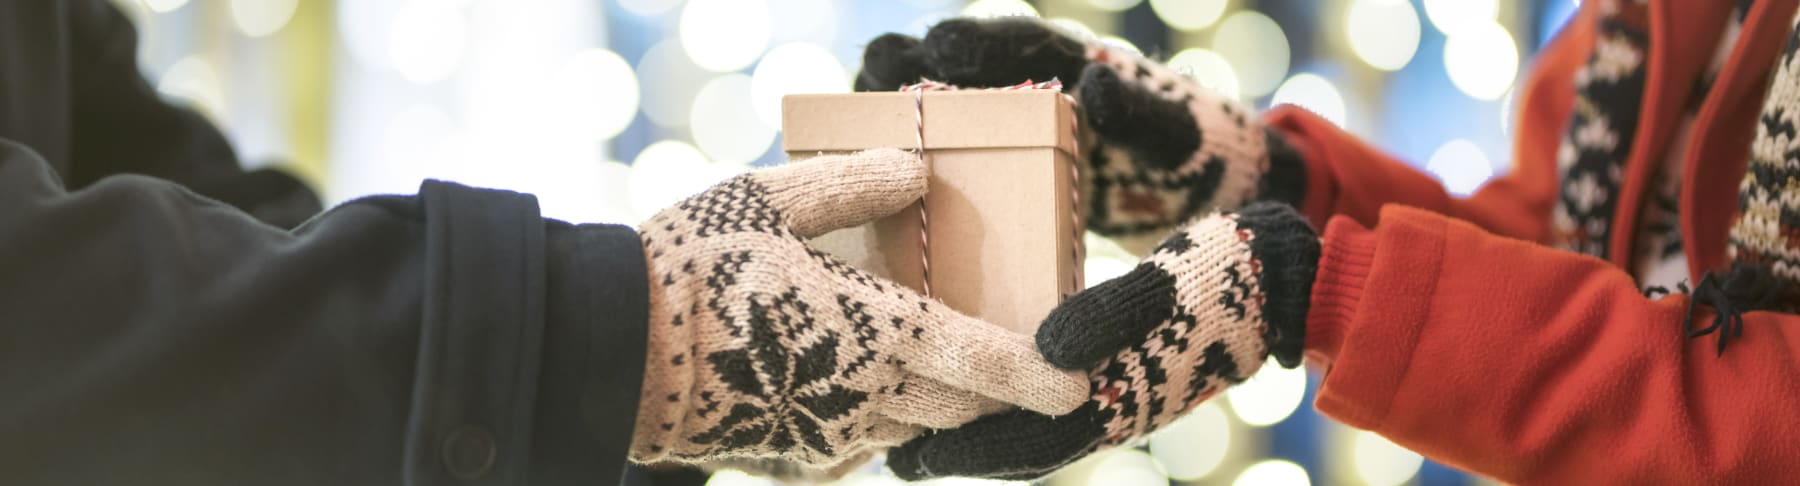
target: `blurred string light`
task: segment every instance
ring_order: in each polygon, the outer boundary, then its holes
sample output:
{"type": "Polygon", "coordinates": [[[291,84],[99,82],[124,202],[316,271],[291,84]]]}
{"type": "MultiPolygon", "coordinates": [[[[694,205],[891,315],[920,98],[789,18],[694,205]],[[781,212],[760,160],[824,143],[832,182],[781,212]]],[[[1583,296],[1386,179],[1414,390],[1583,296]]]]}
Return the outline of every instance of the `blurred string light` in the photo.
{"type": "Polygon", "coordinates": [[[1084,266],[1085,283],[1090,288],[1127,273],[1137,265],[1138,258],[1123,248],[1115,241],[1092,232],[1085,232],[1083,245],[1086,255],[1084,266]]]}
{"type": "Polygon", "coordinates": [[[1212,25],[1219,20],[1228,2],[1227,0],[1150,0],[1151,6],[1156,15],[1168,25],[1178,30],[1191,31],[1203,29],[1212,25]]]}
{"type": "Polygon", "coordinates": [[[747,67],[763,54],[771,39],[772,21],[770,10],[766,0],[690,0],[682,9],[678,27],[681,44],[697,66],[716,72],[733,72],[747,67]]]}
{"type": "Polygon", "coordinates": [[[351,1],[337,3],[337,30],[342,37],[346,48],[361,65],[373,69],[386,69],[391,67],[388,46],[388,38],[396,16],[403,5],[396,1],[351,1]]]}
{"type": "Polygon", "coordinates": [[[753,91],[751,77],[740,74],[730,74],[713,79],[704,86],[695,97],[690,123],[695,143],[712,160],[736,163],[748,163],[758,158],[766,151],[774,137],[775,128],[760,119],[753,105],[753,91]]]}
{"type": "Polygon", "coordinates": [[[387,33],[387,52],[395,69],[407,80],[419,84],[433,83],[447,78],[459,68],[468,38],[467,18],[460,3],[452,0],[407,0],[394,15],[391,28],[387,33]]]}
{"type": "Polygon", "coordinates": [[[1087,3],[1094,8],[1110,12],[1120,12],[1127,10],[1140,4],[1144,0],[1087,0],[1087,3]]]}
{"type": "Polygon", "coordinates": [[[595,195],[600,201],[596,204],[586,205],[591,215],[580,222],[610,223],[636,227],[643,220],[636,216],[629,203],[627,183],[632,170],[628,165],[615,161],[604,161],[596,165],[593,176],[578,180],[577,184],[589,184],[588,188],[575,192],[595,195]]]}
{"type": "Polygon", "coordinates": [[[1031,484],[1023,481],[1008,481],[970,478],[948,477],[944,478],[908,483],[904,483],[913,486],[1028,486],[1031,484]]]}
{"type": "Polygon", "coordinates": [[[225,112],[225,101],[220,80],[214,68],[202,58],[196,55],[190,55],[179,60],[167,69],[157,83],[157,90],[165,96],[185,101],[203,113],[213,118],[216,123],[225,112]]]}
{"type": "Polygon", "coordinates": [[[1406,483],[1417,474],[1423,462],[1422,456],[1415,452],[1402,448],[1376,433],[1357,430],[1352,451],[1356,472],[1363,482],[1371,486],[1396,486],[1406,483]]]}
{"type": "Polygon", "coordinates": [[[694,96],[709,78],[707,71],[693,63],[676,40],[664,40],[649,48],[637,64],[637,72],[640,79],[656,81],[655,89],[644,90],[640,107],[647,118],[658,125],[667,128],[688,126],[694,96]]]}
{"type": "Polygon", "coordinates": [[[1516,119],[1516,94],[1518,90],[1514,89],[1509,89],[1500,102],[1500,129],[1503,136],[1510,135],[1510,131],[1516,119]]]}
{"type": "Polygon", "coordinates": [[[1061,30],[1066,34],[1086,42],[1091,42],[1098,39],[1097,34],[1089,27],[1077,20],[1066,18],[1057,18],[1048,20],[1052,26],[1061,30]]]}
{"type": "Polygon", "coordinates": [[[962,11],[962,15],[974,17],[1028,16],[1035,17],[1039,15],[1037,10],[1029,4],[1022,0],[977,0],[967,5],[962,11]]]}
{"type": "Polygon", "coordinates": [[[1451,35],[1495,21],[1499,7],[1498,0],[1424,0],[1423,4],[1429,19],[1439,30],[1451,35]]]}
{"type": "Polygon", "coordinates": [[[837,8],[831,0],[778,0],[770,3],[771,15],[773,21],[772,38],[775,43],[797,41],[804,41],[830,45],[835,39],[838,26],[837,8]]]}
{"type": "Polygon", "coordinates": [[[645,219],[663,209],[702,191],[723,180],[744,172],[746,168],[742,165],[723,163],[710,163],[700,151],[681,141],[663,140],[652,144],[640,152],[634,160],[627,186],[629,206],[638,218],[645,219]]]}
{"type": "Polygon", "coordinates": [[[1169,484],[1168,477],[1154,458],[1138,450],[1130,448],[1116,448],[1098,462],[1088,477],[1086,484],[1090,486],[1165,486],[1169,484]]]}
{"type": "Polygon", "coordinates": [[[1517,73],[1519,54],[1512,35],[1503,27],[1493,21],[1460,27],[1448,35],[1444,50],[1444,64],[1451,81],[1459,90],[1472,97],[1483,100],[1495,100],[1509,90],[1517,73]]]}
{"type": "Polygon", "coordinates": [[[726,469],[713,472],[705,485],[710,486],[776,486],[775,482],[766,478],[750,475],[741,471],[732,469],[726,469]]]}
{"type": "Polygon", "coordinates": [[[1417,49],[1421,32],[1419,19],[1410,2],[1405,0],[1356,0],[1350,7],[1346,16],[1347,32],[1352,50],[1360,59],[1371,66],[1384,71],[1394,71],[1406,65],[1413,57],[1417,49]]]}
{"type": "Polygon", "coordinates": [[[905,4],[919,10],[931,10],[947,6],[955,0],[902,0],[905,4]]]}
{"type": "Polygon", "coordinates": [[[1130,41],[1121,37],[1115,36],[1103,36],[1099,38],[1099,42],[1108,46],[1137,54],[1142,55],[1142,51],[1134,44],[1130,41]]]}
{"type": "Polygon", "coordinates": [[[1240,420],[1249,425],[1259,427],[1275,424],[1285,419],[1295,411],[1304,397],[1307,380],[1304,368],[1287,369],[1280,366],[1273,358],[1269,358],[1259,372],[1244,383],[1228,389],[1226,393],[1231,409],[1240,420]]]}
{"type": "Polygon", "coordinates": [[[1340,127],[1344,127],[1347,115],[1345,101],[1339,90],[1328,80],[1313,73],[1299,73],[1288,79],[1274,93],[1270,101],[1271,106],[1283,104],[1290,104],[1302,107],[1332,122],[1340,127]]]}
{"type": "Polygon", "coordinates": [[[188,0],[142,0],[144,5],[152,11],[159,13],[169,12],[180,8],[188,3],[188,0]]]}
{"type": "Polygon", "coordinates": [[[1239,474],[1233,482],[1233,486],[1310,486],[1310,478],[1304,469],[1293,462],[1282,460],[1266,460],[1252,465],[1239,474]]]}
{"type": "Polygon", "coordinates": [[[765,126],[779,129],[781,125],[781,107],[782,97],[789,94],[812,93],[847,93],[850,87],[845,69],[831,53],[819,45],[807,43],[790,43],[777,46],[769,51],[756,66],[751,77],[751,100],[757,116],[765,126]]]}
{"type": "Polygon", "coordinates": [[[400,111],[388,120],[381,133],[377,163],[359,167],[354,190],[358,194],[381,193],[411,194],[417,192],[421,179],[438,178],[452,180],[468,180],[463,154],[467,152],[455,143],[464,138],[459,136],[454,122],[440,107],[426,103],[417,103],[400,111]]]}
{"type": "Polygon", "coordinates": [[[1241,94],[1251,97],[1259,97],[1270,93],[1285,76],[1289,67],[1289,45],[1283,31],[1272,19],[1260,13],[1251,11],[1241,11],[1227,17],[1216,27],[1211,48],[1226,59],[1238,75],[1241,94]]]}
{"type": "Polygon", "coordinates": [[[857,472],[830,484],[834,486],[907,486],[909,483],[892,476],[857,472]]]}
{"type": "Polygon", "coordinates": [[[1193,79],[1200,84],[1230,99],[1241,99],[1241,89],[1236,71],[1224,57],[1213,51],[1201,48],[1189,48],[1181,51],[1169,59],[1166,66],[1193,79]]]}
{"type": "Polygon", "coordinates": [[[639,82],[629,65],[614,52],[603,49],[587,49],[577,53],[564,63],[552,79],[552,92],[557,98],[552,109],[557,115],[556,129],[571,131],[574,137],[595,140],[609,139],[623,131],[635,116],[639,103],[639,82]]]}
{"type": "Polygon", "coordinates": [[[1084,261],[1084,279],[1087,288],[1091,288],[1128,273],[1133,268],[1133,264],[1119,258],[1091,256],[1084,261]]]}
{"type": "Polygon", "coordinates": [[[1199,480],[1213,473],[1223,461],[1230,450],[1232,442],[1230,425],[1223,409],[1213,401],[1207,401],[1198,406],[1184,417],[1152,435],[1149,441],[1150,453],[1164,469],[1170,478],[1182,481],[1199,480]]]}
{"type": "Polygon", "coordinates": [[[626,11],[636,15],[648,17],[662,14],[671,10],[676,6],[680,4],[680,0],[618,0],[619,6],[626,11]]]}
{"type": "Polygon", "coordinates": [[[271,34],[281,29],[291,18],[296,8],[298,0],[231,0],[229,4],[234,23],[240,32],[251,37],[259,37],[271,34]]]}
{"type": "Polygon", "coordinates": [[[1427,162],[1427,170],[1437,176],[1450,194],[1461,196],[1470,195],[1493,175],[1492,166],[1481,148],[1467,139],[1456,139],[1445,143],[1433,152],[1427,162]]]}

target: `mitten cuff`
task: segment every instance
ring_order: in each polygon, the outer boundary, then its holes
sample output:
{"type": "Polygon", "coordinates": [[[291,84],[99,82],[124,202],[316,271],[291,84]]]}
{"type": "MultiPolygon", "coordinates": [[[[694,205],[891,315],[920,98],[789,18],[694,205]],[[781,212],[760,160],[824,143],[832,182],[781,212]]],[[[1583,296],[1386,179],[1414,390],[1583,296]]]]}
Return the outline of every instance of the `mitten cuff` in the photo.
{"type": "Polygon", "coordinates": [[[692,356],[694,339],[689,325],[684,323],[679,311],[669,309],[670,289],[662,284],[663,274],[659,273],[651,254],[646,250],[646,263],[649,279],[649,327],[643,380],[629,458],[634,462],[647,463],[666,459],[671,451],[692,397],[694,360],[692,356]]]}
{"type": "Polygon", "coordinates": [[[1309,358],[1327,366],[1338,354],[1347,335],[1372,267],[1377,244],[1375,234],[1349,218],[1333,218],[1325,233],[1324,252],[1319,261],[1317,275],[1312,288],[1310,308],[1306,316],[1306,329],[1305,350],[1309,358]]]}
{"type": "Polygon", "coordinates": [[[1303,216],[1290,206],[1276,203],[1257,203],[1244,208],[1236,214],[1237,226],[1254,232],[1254,237],[1249,242],[1252,254],[1261,265],[1260,287],[1266,299],[1261,310],[1265,319],[1264,339],[1270,353],[1282,366],[1292,368],[1300,364],[1306,328],[1305,320],[1320,258],[1320,242],[1315,232],[1303,216]]]}

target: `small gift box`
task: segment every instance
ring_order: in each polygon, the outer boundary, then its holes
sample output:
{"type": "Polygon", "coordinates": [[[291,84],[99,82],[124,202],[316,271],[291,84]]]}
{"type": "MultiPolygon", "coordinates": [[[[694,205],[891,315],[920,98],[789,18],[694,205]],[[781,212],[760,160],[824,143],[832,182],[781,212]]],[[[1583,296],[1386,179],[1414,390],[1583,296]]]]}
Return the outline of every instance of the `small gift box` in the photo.
{"type": "Polygon", "coordinates": [[[812,244],[861,268],[920,291],[964,313],[1021,333],[1034,333],[1041,320],[1066,296],[1083,288],[1079,208],[1076,119],[1069,98],[1049,83],[1002,90],[935,91],[924,85],[900,92],[786,96],[783,101],[784,148],[791,160],[882,147],[918,150],[930,168],[929,191],[916,210],[905,210],[865,226],[837,231],[815,239],[812,244]]]}

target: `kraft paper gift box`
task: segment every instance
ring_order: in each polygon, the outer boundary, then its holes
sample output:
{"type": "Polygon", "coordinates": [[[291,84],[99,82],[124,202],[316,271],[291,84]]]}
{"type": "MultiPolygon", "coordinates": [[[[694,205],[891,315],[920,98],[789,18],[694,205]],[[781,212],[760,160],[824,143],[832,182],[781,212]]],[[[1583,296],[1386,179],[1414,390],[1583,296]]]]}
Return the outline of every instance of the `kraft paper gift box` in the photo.
{"type": "Polygon", "coordinates": [[[1021,333],[1033,334],[1043,318],[1065,297],[1082,288],[1081,227],[1077,219],[1075,114],[1067,98],[1055,89],[1034,90],[893,92],[786,96],[783,101],[784,148],[791,160],[882,147],[916,150],[922,140],[930,172],[928,193],[923,199],[924,219],[916,206],[864,226],[840,230],[814,239],[813,245],[856,266],[930,295],[956,310],[1021,333]]]}

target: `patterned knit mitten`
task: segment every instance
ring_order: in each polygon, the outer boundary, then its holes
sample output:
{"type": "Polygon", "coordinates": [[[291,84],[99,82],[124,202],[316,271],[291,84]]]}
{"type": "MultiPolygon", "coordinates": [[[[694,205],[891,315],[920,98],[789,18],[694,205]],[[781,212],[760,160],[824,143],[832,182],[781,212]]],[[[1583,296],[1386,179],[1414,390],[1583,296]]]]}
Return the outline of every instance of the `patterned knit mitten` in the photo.
{"type": "Polygon", "coordinates": [[[992,19],[950,19],[933,26],[922,40],[890,33],[869,42],[855,87],[864,91],[888,91],[926,78],[964,87],[988,87],[1059,78],[1076,94],[1093,141],[1084,143],[1084,186],[1088,227],[1098,233],[1123,238],[1125,245],[1146,248],[1184,222],[1208,211],[1233,210],[1251,201],[1270,200],[1298,204],[1305,188],[1304,162],[1282,135],[1263,126],[1251,109],[1201,86],[1186,76],[1132,52],[1076,39],[1035,18],[1008,17],[992,19]]]}
{"type": "Polygon", "coordinates": [[[874,450],[900,444],[927,428],[953,427],[1012,405],[1047,413],[1067,413],[1085,401],[1085,387],[1078,376],[1045,363],[1028,337],[959,314],[892,282],[869,275],[807,246],[804,239],[886,215],[908,206],[925,192],[926,167],[911,154],[886,148],[843,156],[827,156],[738,176],[654,215],[640,227],[650,275],[650,344],[631,457],[635,462],[773,459],[826,472],[874,450]]]}
{"type": "Polygon", "coordinates": [[[985,417],[959,428],[921,437],[889,452],[889,465],[901,478],[911,480],[944,476],[972,476],[1007,479],[1039,478],[1098,449],[1129,442],[1168,424],[1204,400],[1254,374],[1271,354],[1285,367],[1298,366],[1310,291],[1320,251],[1319,239],[1303,217],[1285,204],[1256,202],[1237,213],[1209,215],[1170,236],[1134,271],[1072,297],[1047,318],[1037,335],[1040,350],[1056,365],[1090,370],[1090,400],[1070,415],[1056,417],[1020,410],[985,417]]]}

